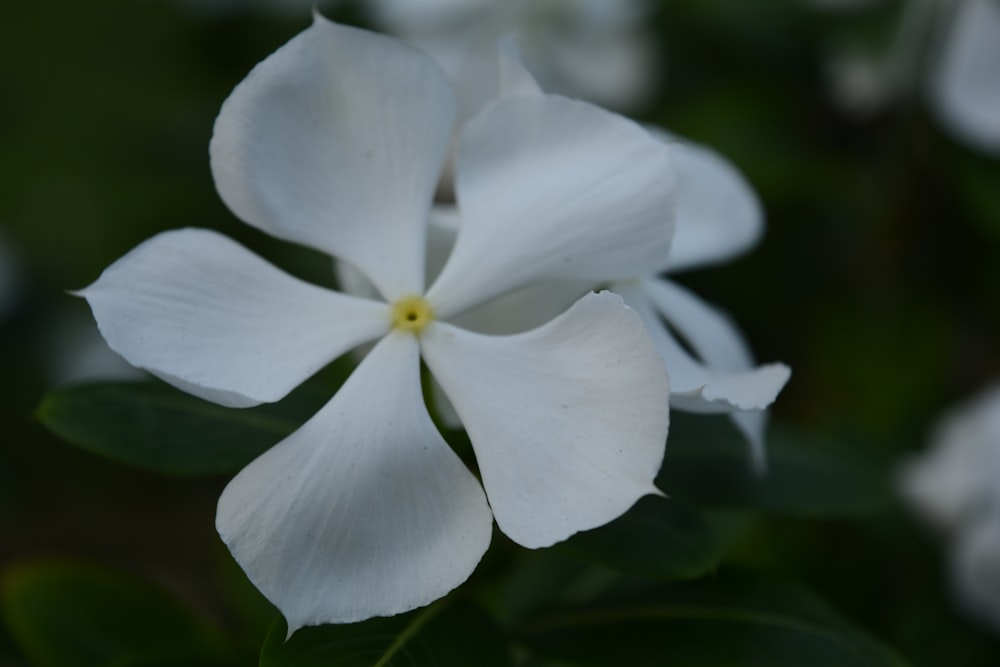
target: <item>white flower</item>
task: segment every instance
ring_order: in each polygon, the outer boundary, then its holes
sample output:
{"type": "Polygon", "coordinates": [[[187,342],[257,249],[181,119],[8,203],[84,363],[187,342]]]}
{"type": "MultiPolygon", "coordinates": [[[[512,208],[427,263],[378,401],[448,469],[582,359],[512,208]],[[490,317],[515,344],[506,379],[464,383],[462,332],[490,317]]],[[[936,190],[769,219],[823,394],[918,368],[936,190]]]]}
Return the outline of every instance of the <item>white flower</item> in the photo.
{"type": "Polygon", "coordinates": [[[460,112],[476,108],[494,92],[487,86],[494,63],[494,47],[498,38],[511,31],[519,34],[527,63],[547,90],[588,100],[613,108],[628,109],[648,101],[658,89],[662,78],[661,57],[653,35],[644,25],[653,5],[647,0],[370,0],[363,5],[380,28],[404,39],[431,54],[458,85],[460,112]]]}
{"type": "Polygon", "coordinates": [[[996,483],[1000,472],[1000,384],[988,390],[971,402],[948,414],[936,427],[929,450],[901,465],[899,480],[900,493],[911,508],[931,525],[945,535],[950,543],[950,564],[952,585],[959,603],[980,619],[1000,630],[1000,486],[996,483]]]}
{"type": "Polygon", "coordinates": [[[1000,5],[994,0],[906,0],[892,42],[883,57],[875,58],[846,51],[837,55],[830,64],[835,99],[846,109],[868,115],[904,98],[925,90],[932,109],[949,132],[970,146],[993,155],[1000,155],[1000,5]]]}
{"type": "Polygon", "coordinates": [[[444,321],[483,301],[542,279],[617,280],[666,254],[671,233],[662,216],[672,207],[670,151],[636,124],[587,104],[553,96],[512,97],[490,105],[464,128],[457,143],[456,190],[462,225],[454,250],[439,278],[425,290],[425,235],[432,197],[452,134],[455,101],[444,73],[422,53],[390,39],[328,22],[317,16],[312,26],[258,65],[227,99],[217,120],[210,150],[215,185],[229,208],[246,222],[277,237],[310,246],[351,262],[377,287],[378,298],[358,298],[304,283],[275,268],[229,239],[211,231],[188,229],[160,234],[131,251],[84,291],[107,342],[130,362],[195,395],[232,407],[277,400],[326,363],[360,344],[378,341],[330,402],[301,428],[255,460],[230,482],[219,501],[217,529],[253,583],[284,613],[291,631],[308,623],[347,622],[403,612],[439,598],[467,578],[487,548],[493,519],[512,540],[533,549],[615,519],[653,487],[667,435],[667,376],[639,318],[612,293],[589,294],[540,328],[509,337],[476,334],[444,321]],[[468,431],[486,492],[435,430],[421,397],[420,359],[444,389],[468,431]]]}
{"type": "Polygon", "coordinates": [[[972,146],[996,156],[1000,156],[1000,4],[993,0],[962,0],[955,9],[955,14],[930,75],[930,100],[940,119],[956,137],[972,146]]]}
{"type": "MultiPolygon", "coordinates": [[[[758,199],[741,174],[716,152],[693,144],[680,142],[661,132],[663,142],[669,142],[677,176],[674,239],[669,251],[651,264],[634,266],[624,277],[605,285],[620,295],[640,314],[671,377],[670,407],[701,413],[727,413],[751,444],[751,462],[759,472],[767,468],[764,435],[767,409],[790,377],[790,368],[778,362],[757,367],[745,339],[728,317],[676,283],[658,275],[723,262],[746,252],[763,234],[763,217],[758,199]],[[676,338],[684,339],[690,352],[676,338]]],[[[561,281],[530,286],[465,313],[460,321],[469,328],[490,333],[511,333],[545,322],[586,291],[601,286],[598,281],[561,281]]],[[[540,88],[520,61],[514,40],[502,39],[496,71],[490,79],[495,82],[501,98],[544,98],[540,88]]],[[[446,207],[437,208],[432,222],[428,264],[433,277],[444,263],[460,227],[458,216],[446,207]]],[[[346,267],[339,267],[340,283],[353,294],[372,294],[372,288],[346,267]]],[[[448,420],[447,402],[440,401],[445,416],[448,420]]],[[[671,224],[664,216],[663,226],[671,224]]]]}

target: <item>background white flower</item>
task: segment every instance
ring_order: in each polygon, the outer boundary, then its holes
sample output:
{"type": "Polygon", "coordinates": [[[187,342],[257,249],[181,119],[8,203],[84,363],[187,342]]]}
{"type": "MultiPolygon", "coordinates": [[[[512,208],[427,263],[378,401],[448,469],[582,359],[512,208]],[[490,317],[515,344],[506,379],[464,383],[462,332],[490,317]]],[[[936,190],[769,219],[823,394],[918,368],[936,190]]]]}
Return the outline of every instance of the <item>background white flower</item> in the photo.
{"type": "Polygon", "coordinates": [[[307,624],[346,622],[403,612],[440,597],[467,578],[490,543],[491,514],[508,537],[529,548],[545,546],[618,517],[653,486],[666,441],[668,387],[666,374],[639,318],[614,294],[589,294],[542,327],[505,338],[472,333],[444,321],[481,302],[536,281],[559,279],[613,281],[667,253],[671,230],[662,217],[672,204],[670,151],[640,126],[591,105],[554,96],[511,97],[490,106],[465,126],[457,143],[456,192],[463,223],[448,263],[428,290],[424,288],[425,233],[434,190],[451,140],[455,106],[447,78],[427,56],[394,40],[328,22],[317,16],[313,25],[257,66],[222,105],[211,144],[212,171],[221,197],[242,220],[275,236],[320,249],[356,265],[378,290],[374,300],[349,296],[294,279],[220,234],[194,228],[160,234],[131,251],[84,291],[107,342],[130,362],[197,396],[237,408],[277,400],[333,358],[367,341],[379,341],[339,391],[310,421],[238,473],[219,499],[218,531],[252,581],[285,614],[290,631],[307,624]],[[445,391],[469,433],[486,493],[437,432],[422,401],[419,369],[422,358],[445,391]]]}
{"type": "Polygon", "coordinates": [[[944,536],[949,554],[952,585],[957,601],[973,615],[1000,632],[1000,485],[996,482],[1000,476],[1000,384],[946,415],[935,428],[928,450],[901,465],[899,477],[899,490],[904,500],[916,513],[944,536]]]}
{"type": "Polygon", "coordinates": [[[993,0],[964,0],[957,3],[951,21],[930,75],[929,87],[930,101],[940,120],[956,137],[971,146],[1000,157],[1000,4],[993,0]]]}
{"type": "Polygon", "coordinates": [[[903,4],[895,33],[886,52],[879,58],[844,49],[835,54],[830,67],[835,100],[849,111],[865,115],[874,113],[907,98],[926,94],[930,107],[947,130],[955,137],[971,147],[995,156],[1000,154],[1000,4],[993,0],[906,0],[903,4]]]}
{"type": "Polygon", "coordinates": [[[474,109],[494,93],[484,82],[491,80],[496,39],[513,31],[519,35],[527,64],[547,91],[584,99],[615,109],[629,109],[649,101],[658,91],[663,77],[661,52],[644,25],[654,7],[646,0],[369,0],[362,5],[377,26],[408,41],[431,54],[458,85],[460,114],[465,108],[474,109]]]}

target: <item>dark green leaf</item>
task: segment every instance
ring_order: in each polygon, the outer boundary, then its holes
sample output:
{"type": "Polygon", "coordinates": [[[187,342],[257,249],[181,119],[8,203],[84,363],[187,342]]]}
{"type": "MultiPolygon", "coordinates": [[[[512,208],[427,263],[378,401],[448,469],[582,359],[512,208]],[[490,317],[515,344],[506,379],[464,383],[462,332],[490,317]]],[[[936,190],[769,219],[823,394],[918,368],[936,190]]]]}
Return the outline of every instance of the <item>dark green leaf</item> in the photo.
{"type": "Polygon", "coordinates": [[[102,568],[66,562],[43,561],[25,563],[6,569],[0,582],[0,604],[11,635],[22,651],[36,667],[98,667],[171,661],[192,664],[209,663],[224,664],[226,653],[222,638],[212,627],[165,592],[146,582],[102,568]]]}
{"type": "Polygon", "coordinates": [[[300,629],[285,642],[287,630],[284,621],[279,619],[272,628],[261,653],[260,667],[508,667],[510,663],[507,645],[490,620],[476,608],[438,604],[401,616],[374,619],[357,624],[308,627],[300,629]]]}
{"type": "Polygon", "coordinates": [[[575,535],[562,547],[615,570],[633,574],[672,579],[693,578],[712,570],[721,558],[721,546],[712,528],[697,511],[681,501],[650,496],[641,499],[624,515],[607,525],[575,535]]]}
{"type": "Polygon", "coordinates": [[[544,657],[592,667],[658,667],[665,664],[687,667],[903,667],[907,664],[895,653],[847,623],[814,596],[778,581],[719,578],[714,581],[663,586],[653,590],[645,589],[634,594],[610,596],[594,605],[547,613],[525,625],[521,638],[526,645],[544,657]]]}
{"type": "Polygon", "coordinates": [[[672,424],[665,459],[656,484],[670,496],[686,500],[703,507],[724,508],[757,508],[784,514],[833,516],[855,515],[882,511],[890,505],[890,493],[886,482],[888,475],[883,467],[864,458],[863,454],[826,439],[775,426],[767,432],[769,471],[764,475],[755,475],[748,463],[747,444],[725,418],[671,414],[672,424]]]}
{"type": "Polygon", "coordinates": [[[304,422],[332,392],[318,392],[310,387],[303,387],[281,403],[246,409],[229,409],[185,394],[161,382],[144,382],[88,384],[58,389],[45,396],[36,415],[54,433],[69,442],[91,452],[119,462],[165,474],[188,476],[234,473],[304,422]]]}

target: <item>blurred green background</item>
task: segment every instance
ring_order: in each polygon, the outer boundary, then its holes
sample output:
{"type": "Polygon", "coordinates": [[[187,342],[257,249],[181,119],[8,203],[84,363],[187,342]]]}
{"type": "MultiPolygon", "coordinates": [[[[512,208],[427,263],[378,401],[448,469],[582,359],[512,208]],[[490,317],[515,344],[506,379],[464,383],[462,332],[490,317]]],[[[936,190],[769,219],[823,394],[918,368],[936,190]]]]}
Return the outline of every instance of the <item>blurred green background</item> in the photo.
{"type": "MultiPolygon", "coordinates": [[[[741,168],[764,201],[768,234],[755,252],[731,264],[681,275],[680,281],[736,316],[761,361],[785,361],[793,377],[773,408],[774,420],[840,439],[885,471],[902,455],[925,446],[929,429],[943,410],[1000,377],[1000,162],[958,144],[939,126],[919,93],[862,118],[842,111],[831,99],[828,71],[831,53],[841,44],[861,44],[877,51],[889,44],[900,4],[886,1],[864,11],[828,12],[795,0],[667,0],[652,18],[666,54],[661,92],[638,116],[717,149],[741,168]]],[[[318,256],[270,240],[236,221],[215,194],[206,156],[212,123],[223,100],[252,66],[310,23],[309,9],[282,12],[212,12],[169,0],[8,3],[0,26],[0,238],[11,258],[12,294],[0,315],[0,433],[0,566],[42,556],[67,556],[112,565],[156,582],[225,624],[235,623],[219,603],[231,565],[213,530],[214,502],[226,479],[171,480],[104,461],[59,442],[31,417],[46,389],[82,373],[71,364],[93,322],[83,301],[66,294],[93,282],[103,268],[155,232],[187,225],[218,229],[311,281],[330,282],[328,263],[318,256]]],[[[920,666],[1000,664],[1000,642],[956,612],[947,599],[941,545],[897,508],[871,518],[833,520],[760,516],[729,556],[733,561],[781,573],[818,591],[848,616],[920,666]]],[[[323,8],[330,18],[362,22],[356,8],[323,8]]],[[[17,653],[0,631],[0,665],[17,653]]]]}

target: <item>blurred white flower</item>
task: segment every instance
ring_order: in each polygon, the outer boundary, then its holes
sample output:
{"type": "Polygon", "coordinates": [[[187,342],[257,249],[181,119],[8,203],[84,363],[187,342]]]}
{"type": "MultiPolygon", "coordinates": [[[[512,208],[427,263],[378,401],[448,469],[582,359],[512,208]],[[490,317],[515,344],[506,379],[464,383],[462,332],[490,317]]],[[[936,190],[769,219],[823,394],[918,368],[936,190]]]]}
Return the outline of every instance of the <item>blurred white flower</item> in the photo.
{"type": "Polygon", "coordinates": [[[930,100],[941,121],[955,136],[969,145],[996,156],[1000,156],[1000,3],[995,0],[965,0],[957,4],[947,35],[940,46],[940,51],[930,74],[930,100]]]}
{"type": "Polygon", "coordinates": [[[934,429],[929,449],[902,464],[898,480],[901,497],[916,513],[945,537],[948,544],[952,586],[958,603],[976,617],[1000,631],[1000,485],[997,481],[1000,476],[1000,384],[946,415],[934,429]]]}
{"type": "Polygon", "coordinates": [[[494,49],[498,38],[507,33],[518,34],[526,63],[547,91],[587,100],[610,108],[628,110],[651,100],[660,89],[663,59],[655,37],[645,24],[654,7],[649,0],[369,0],[363,3],[374,24],[430,53],[458,85],[460,111],[476,109],[494,92],[481,82],[491,80],[495,60],[494,49]]]}
{"type": "Polygon", "coordinates": [[[354,621],[402,612],[431,602],[466,580],[489,545],[492,517],[511,539],[530,548],[545,546],[618,517],[653,487],[667,436],[668,376],[638,316],[612,293],[590,294],[538,328],[512,336],[486,336],[445,321],[481,302],[540,280],[609,282],[656,265],[669,248],[672,170],[668,148],[636,124],[594,106],[556,96],[511,97],[491,105],[464,127],[457,142],[456,193],[462,224],[452,252],[436,280],[425,290],[426,227],[434,190],[452,137],[455,104],[448,78],[425,54],[391,39],[316,18],[313,25],[255,67],[222,106],[209,150],[218,192],[235,215],[266,233],[328,252],[355,265],[378,291],[371,299],[351,296],[298,281],[215,231],[186,229],[159,234],[124,256],[83,292],[106,340],[129,361],[192,394],[235,408],[277,400],[332,359],[365,342],[378,341],[334,397],[305,425],[243,469],[224,490],[217,513],[217,529],[251,580],[285,614],[290,632],[303,625],[354,621]],[[421,399],[421,358],[446,393],[469,434],[482,478],[482,487],[437,432],[421,399]]]}
{"type": "Polygon", "coordinates": [[[905,98],[925,94],[932,110],[951,134],[971,147],[993,155],[1000,155],[1000,4],[994,0],[906,0],[890,46],[881,57],[845,49],[836,52],[831,60],[830,69],[835,100],[848,111],[864,115],[872,114],[905,98]]]}

